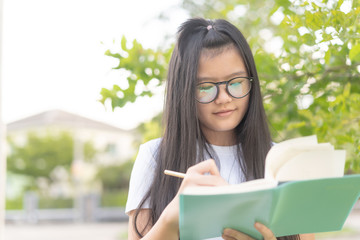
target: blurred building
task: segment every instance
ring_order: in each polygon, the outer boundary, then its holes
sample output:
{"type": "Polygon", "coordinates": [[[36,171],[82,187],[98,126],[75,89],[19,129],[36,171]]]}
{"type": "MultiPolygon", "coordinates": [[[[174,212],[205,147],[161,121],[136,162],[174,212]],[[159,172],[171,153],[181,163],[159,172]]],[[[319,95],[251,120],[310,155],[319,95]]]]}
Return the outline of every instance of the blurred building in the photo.
{"type": "MultiPolygon", "coordinates": [[[[60,110],[50,110],[12,122],[7,125],[7,135],[19,146],[26,144],[28,133],[32,132],[38,135],[55,134],[58,132],[70,132],[74,139],[74,155],[72,167],[70,173],[60,167],[55,169],[53,173],[59,182],[50,187],[51,195],[72,195],[74,188],[70,186],[74,181],[81,182],[83,187],[82,191],[87,192],[86,182],[91,181],[96,173],[99,166],[118,165],[131,159],[136,153],[136,149],[134,145],[137,136],[135,130],[124,130],[102,122],[97,121],[71,113],[60,110]],[[94,147],[97,151],[97,155],[93,162],[86,162],[83,158],[83,148],[85,143],[91,141],[94,147]]],[[[21,189],[15,185],[20,181],[18,176],[13,177],[9,174],[8,183],[8,189],[13,189],[14,193],[7,192],[10,195],[16,195],[16,189],[21,189]]],[[[8,149],[9,154],[12,149],[8,149]]],[[[87,186],[90,188],[95,186],[87,186]]]]}
{"type": "Polygon", "coordinates": [[[72,133],[77,144],[77,147],[81,147],[81,143],[89,140],[93,142],[96,149],[103,150],[99,159],[98,164],[105,165],[109,165],[114,164],[128,160],[137,152],[133,145],[136,135],[134,130],[125,130],[97,121],[74,114],[60,110],[52,110],[44,112],[16,121],[12,122],[7,125],[7,135],[12,137],[15,142],[19,144],[25,144],[28,132],[34,132],[40,135],[48,132],[67,131],[72,133]]]}

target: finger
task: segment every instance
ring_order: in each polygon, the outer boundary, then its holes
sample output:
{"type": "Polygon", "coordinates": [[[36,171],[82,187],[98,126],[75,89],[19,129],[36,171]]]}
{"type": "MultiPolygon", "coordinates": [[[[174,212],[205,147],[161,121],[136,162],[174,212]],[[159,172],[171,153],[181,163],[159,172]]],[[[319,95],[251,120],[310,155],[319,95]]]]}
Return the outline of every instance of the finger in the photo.
{"type": "Polygon", "coordinates": [[[184,187],[200,185],[203,186],[213,186],[228,185],[228,184],[220,175],[214,160],[210,159],[205,161],[204,161],[197,164],[189,168],[185,175],[185,177],[179,189],[178,194],[182,192],[186,188],[184,187]],[[204,173],[210,173],[208,172],[213,173],[210,175],[204,175],[204,173]]]}
{"type": "Polygon", "coordinates": [[[228,184],[221,176],[207,175],[191,174],[187,174],[184,180],[188,186],[191,185],[210,186],[215,186],[228,185],[228,184]]]}
{"type": "Polygon", "coordinates": [[[229,228],[225,228],[223,232],[223,236],[227,237],[228,239],[245,240],[254,240],[253,238],[246,234],[236,230],[229,228]]]}
{"type": "Polygon", "coordinates": [[[276,240],[276,238],[271,230],[264,225],[258,222],[256,222],[254,226],[263,236],[264,238],[264,240],[276,240]]]}
{"type": "Polygon", "coordinates": [[[234,238],[223,234],[222,237],[224,240],[238,240],[234,238]]]}
{"type": "Polygon", "coordinates": [[[196,173],[200,174],[209,173],[212,175],[220,176],[219,170],[218,169],[213,159],[209,159],[204,161],[203,161],[193,166],[188,169],[187,173],[196,173]]]}

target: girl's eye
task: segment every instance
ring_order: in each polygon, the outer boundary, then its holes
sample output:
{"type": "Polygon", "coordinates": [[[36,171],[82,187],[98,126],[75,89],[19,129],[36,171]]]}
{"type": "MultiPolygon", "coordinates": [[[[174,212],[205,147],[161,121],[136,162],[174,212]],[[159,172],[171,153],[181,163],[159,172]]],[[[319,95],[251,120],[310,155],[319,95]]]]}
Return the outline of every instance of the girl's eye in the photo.
{"type": "Polygon", "coordinates": [[[236,78],[231,80],[230,80],[229,84],[231,85],[229,86],[234,86],[234,87],[238,86],[242,84],[244,80],[240,78],[236,78]]]}
{"type": "Polygon", "coordinates": [[[204,92],[211,91],[214,86],[212,85],[202,85],[198,87],[198,89],[200,92],[204,92]]]}
{"type": "Polygon", "coordinates": [[[233,87],[236,87],[241,85],[241,82],[234,82],[230,84],[232,88],[233,87]]]}

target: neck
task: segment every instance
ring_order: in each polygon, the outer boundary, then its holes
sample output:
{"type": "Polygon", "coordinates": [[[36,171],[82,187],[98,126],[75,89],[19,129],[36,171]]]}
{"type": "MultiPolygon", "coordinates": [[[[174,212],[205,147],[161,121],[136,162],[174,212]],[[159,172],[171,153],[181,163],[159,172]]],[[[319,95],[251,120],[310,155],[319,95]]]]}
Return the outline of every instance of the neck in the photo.
{"type": "Polygon", "coordinates": [[[235,136],[234,131],[214,132],[209,132],[203,131],[203,133],[208,143],[213,145],[220,146],[231,146],[236,144],[235,136]]]}

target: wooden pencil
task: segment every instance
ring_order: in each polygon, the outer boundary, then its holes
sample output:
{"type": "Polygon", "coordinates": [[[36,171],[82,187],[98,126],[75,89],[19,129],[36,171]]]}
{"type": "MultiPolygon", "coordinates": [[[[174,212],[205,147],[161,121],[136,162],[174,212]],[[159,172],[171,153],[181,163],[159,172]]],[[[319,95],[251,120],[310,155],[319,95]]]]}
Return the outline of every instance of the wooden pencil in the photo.
{"type": "Polygon", "coordinates": [[[164,174],[180,178],[184,178],[186,174],[174,171],[168,170],[164,170],[164,174]]]}

